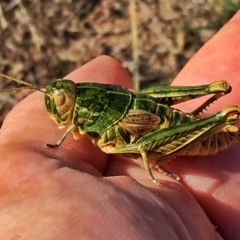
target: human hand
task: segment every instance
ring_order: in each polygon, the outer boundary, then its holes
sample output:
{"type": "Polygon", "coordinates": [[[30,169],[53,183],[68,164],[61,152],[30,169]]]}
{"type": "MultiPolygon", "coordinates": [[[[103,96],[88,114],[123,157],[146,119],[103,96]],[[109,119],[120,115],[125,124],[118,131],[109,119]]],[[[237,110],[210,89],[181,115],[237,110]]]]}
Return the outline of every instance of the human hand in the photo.
{"type": "MultiPolygon", "coordinates": [[[[78,141],[73,140],[70,134],[61,146],[56,149],[47,149],[42,146],[46,143],[54,143],[62,134],[55,124],[49,117],[43,105],[43,93],[36,93],[31,95],[15,107],[5,120],[0,133],[0,189],[1,195],[0,204],[1,208],[0,221],[0,239],[22,238],[27,239],[205,239],[222,239],[217,235],[217,231],[226,239],[239,239],[239,206],[240,198],[238,193],[240,165],[238,159],[238,145],[215,156],[205,157],[178,158],[169,164],[165,163],[166,168],[180,174],[182,181],[177,182],[170,178],[154,171],[154,176],[163,183],[163,187],[159,188],[150,182],[144,170],[129,159],[113,155],[106,155],[92,145],[91,141],[85,135],[78,141]],[[213,220],[214,224],[210,223],[207,217],[213,220]]],[[[222,98],[210,108],[212,112],[229,105],[236,104],[240,106],[240,98],[238,98],[238,77],[240,72],[239,49],[240,33],[238,29],[240,22],[240,12],[189,62],[174,82],[175,85],[197,85],[225,78],[232,86],[233,90],[231,94],[222,98]]],[[[96,59],[73,72],[66,77],[77,82],[86,81],[109,83],[131,87],[129,76],[119,63],[108,57],[103,56],[96,59]]]]}

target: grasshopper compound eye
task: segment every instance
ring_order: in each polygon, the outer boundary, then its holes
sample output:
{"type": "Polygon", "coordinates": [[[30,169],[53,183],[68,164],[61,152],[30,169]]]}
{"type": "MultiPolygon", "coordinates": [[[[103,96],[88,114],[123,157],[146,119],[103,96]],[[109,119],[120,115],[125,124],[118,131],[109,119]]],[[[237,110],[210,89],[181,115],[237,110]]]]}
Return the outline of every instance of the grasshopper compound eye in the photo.
{"type": "Polygon", "coordinates": [[[64,92],[62,91],[64,90],[55,90],[53,94],[54,101],[57,107],[58,106],[63,106],[65,104],[66,100],[66,96],[64,92]]]}

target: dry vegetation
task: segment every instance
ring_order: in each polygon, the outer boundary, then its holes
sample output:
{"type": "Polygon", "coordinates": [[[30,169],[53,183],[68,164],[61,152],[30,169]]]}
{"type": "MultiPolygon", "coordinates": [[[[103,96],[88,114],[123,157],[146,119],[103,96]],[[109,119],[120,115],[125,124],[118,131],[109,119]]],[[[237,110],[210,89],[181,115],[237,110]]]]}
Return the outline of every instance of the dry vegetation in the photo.
{"type": "MultiPolygon", "coordinates": [[[[0,7],[0,72],[18,78],[40,85],[47,85],[53,79],[60,78],[81,65],[100,55],[105,54],[112,56],[120,61],[132,76],[133,70],[137,70],[135,76],[139,76],[140,88],[155,84],[169,84],[174,77],[194,53],[215,33],[222,23],[219,17],[229,1],[219,0],[136,0],[136,8],[129,11],[131,0],[121,0],[117,1],[107,0],[54,0],[50,1],[46,0],[1,0],[0,7]]],[[[14,93],[8,94],[0,94],[0,100],[1,122],[5,113],[27,93],[14,93]]],[[[0,78],[1,88],[11,87],[10,82],[0,78]]]]}

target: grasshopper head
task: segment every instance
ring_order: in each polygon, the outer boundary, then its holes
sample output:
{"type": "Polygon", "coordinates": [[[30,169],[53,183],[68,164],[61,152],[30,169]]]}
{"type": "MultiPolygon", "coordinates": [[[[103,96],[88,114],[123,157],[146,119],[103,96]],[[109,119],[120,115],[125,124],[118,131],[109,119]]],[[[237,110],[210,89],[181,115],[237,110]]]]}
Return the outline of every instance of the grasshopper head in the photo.
{"type": "Polygon", "coordinates": [[[72,121],[72,116],[76,98],[76,85],[73,81],[61,79],[60,79],[54,82],[50,85],[46,87],[45,98],[45,106],[51,117],[59,126],[60,127],[64,127],[70,125],[72,121]]]}

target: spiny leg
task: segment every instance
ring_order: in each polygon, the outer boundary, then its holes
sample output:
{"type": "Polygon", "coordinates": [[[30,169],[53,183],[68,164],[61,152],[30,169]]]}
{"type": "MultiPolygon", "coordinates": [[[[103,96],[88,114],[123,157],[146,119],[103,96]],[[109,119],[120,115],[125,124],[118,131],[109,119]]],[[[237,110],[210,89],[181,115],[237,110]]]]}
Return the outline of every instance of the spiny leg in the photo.
{"type": "Polygon", "coordinates": [[[202,119],[200,119],[197,121],[185,124],[178,125],[173,128],[168,128],[157,130],[148,134],[144,136],[136,142],[135,146],[142,146],[147,152],[152,153],[159,154],[159,160],[162,161],[168,158],[178,155],[189,155],[184,151],[189,149],[195,142],[202,141],[207,138],[220,131],[225,127],[236,123],[240,114],[240,109],[236,106],[230,106],[210,117],[202,119]]]}
{"type": "Polygon", "coordinates": [[[180,180],[180,176],[177,174],[170,171],[169,171],[158,164],[154,167],[159,171],[159,172],[165,175],[169,176],[178,181],[180,180]]]}
{"type": "Polygon", "coordinates": [[[196,116],[198,115],[211,104],[217,100],[221,97],[225,95],[221,93],[222,94],[216,94],[211,97],[198,107],[190,113],[196,116]]]}

